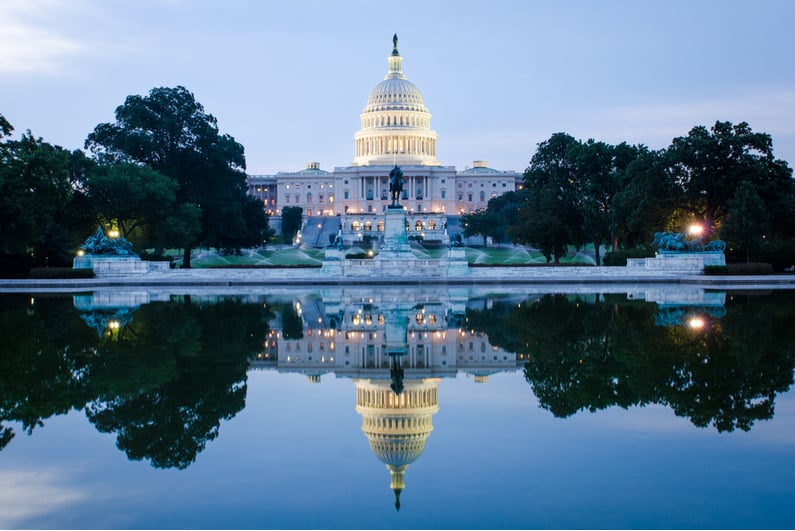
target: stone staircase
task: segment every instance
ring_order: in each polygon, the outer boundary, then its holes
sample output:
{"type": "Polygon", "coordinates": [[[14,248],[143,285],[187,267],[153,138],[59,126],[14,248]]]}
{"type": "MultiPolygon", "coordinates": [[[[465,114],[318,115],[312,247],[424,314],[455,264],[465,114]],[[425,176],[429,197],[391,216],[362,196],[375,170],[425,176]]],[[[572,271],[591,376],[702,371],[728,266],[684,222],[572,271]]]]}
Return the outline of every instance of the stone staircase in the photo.
{"type": "Polygon", "coordinates": [[[330,245],[330,236],[338,233],[340,229],[340,217],[334,216],[315,216],[307,218],[302,231],[301,248],[322,248],[330,245]]]}

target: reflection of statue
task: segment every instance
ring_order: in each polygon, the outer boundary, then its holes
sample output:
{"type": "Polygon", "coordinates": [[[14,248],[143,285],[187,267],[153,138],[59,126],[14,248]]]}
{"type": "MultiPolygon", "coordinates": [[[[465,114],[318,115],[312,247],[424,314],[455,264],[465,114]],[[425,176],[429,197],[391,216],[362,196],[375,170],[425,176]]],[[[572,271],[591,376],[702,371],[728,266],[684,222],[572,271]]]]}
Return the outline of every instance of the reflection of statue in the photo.
{"type": "Polygon", "coordinates": [[[397,355],[392,357],[392,366],[390,372],[392,383],[390,387],[395,394],[399,395],[403,392],[404,388],[403,377],[404,379],[404,371],[400,360],[401,356],[397,355]]]}
{"type": "Polygon", "coordinates": [[[463,247],[463,241],[461,233],[456,233],[453,237],[451,241],[451,247],[463,247]]]}
{"type": "Polygon", "coordinates": [[[389,172],[390,180],[389,189],[392,199],[392,206],[399,206],[398,200],[403,189],[403,182],[402,178],[403,174],[402,170],[397,165],[389,172]]]}
{"type": "Polygon", "coordinates": [[[105,236],[104,232],[100,226],[95,233],[86,240],[82,247],[85,252],[90,255],[106,255],[129,256],[134,256],[135,254],[132,250],[132,244],[122,237],[111,239],[105,236]]]}

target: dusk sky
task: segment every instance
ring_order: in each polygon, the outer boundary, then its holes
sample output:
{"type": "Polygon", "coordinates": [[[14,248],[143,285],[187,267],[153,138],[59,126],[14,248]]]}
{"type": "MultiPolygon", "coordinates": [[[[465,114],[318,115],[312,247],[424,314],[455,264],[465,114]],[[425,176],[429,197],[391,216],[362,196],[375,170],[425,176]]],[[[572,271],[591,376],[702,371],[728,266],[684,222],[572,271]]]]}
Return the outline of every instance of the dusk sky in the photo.
{"type": "Polygon", "coordinates": [[[76,150],[98,123],[114,121],[114,110],[130,94],[146,94],[152,87],[184,85],[218,121],[219,128],[245,146],[248,174],[299,170],[309,161],[319,161],[324,169],[350,165],[354,157],[353,137],[370,91],[386,74],[393,33],[398,33],[404,72],[421,90],[439,138],[437,155],[442,164],[463,168],[480,158],[496,169],[523,171],[539,143],[560,130],[582,139],[637,143],[661,149],[696,125],[711,126],[716,120],[747,121],[755,131],[771,133],[776,156],[795,166],[795,1],[492,1],[486,2],[342,1],[52,0],[1,0],[0,5],[0,112],[15,126],[14,138],[28,129],[52,143],[76,150]]]}

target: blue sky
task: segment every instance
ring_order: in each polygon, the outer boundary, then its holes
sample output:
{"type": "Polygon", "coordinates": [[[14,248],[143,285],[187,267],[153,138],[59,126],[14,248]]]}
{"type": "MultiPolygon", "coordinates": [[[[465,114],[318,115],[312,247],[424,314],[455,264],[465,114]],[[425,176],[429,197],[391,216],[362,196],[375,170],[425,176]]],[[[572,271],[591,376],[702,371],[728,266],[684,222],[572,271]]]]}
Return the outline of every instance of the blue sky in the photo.
{"type": "Polygon", "coordinates": [[[53,143],[77,149],[98,123],[112,121],[114,109],[130,94],[146,94],[152,87],[185,85],[217,120],[220,128],[245,146],[249,174],[299,170],[308,161],[319,161],[324,169],[348,165],[353,159],[353,138],[370,91],[385,75],[392,34],[398,32],[405,75],[419,87],[432,114],[432,127],[439,133],[438,154],[441,163],[462,168],[481,158],[497,169],[524,170],[538,143],[560,130],[582,139],[638,143],[661,149],[696,125],[712,125],[716,120],[747,121],[754,130],[772,134],[776,156],[795,164],[795,1],[553,1],[428,2],[324,1],[76,0],[3,0],[0,4],[0,112],[15,126],[17,135],[27,129],[53,143]]]}

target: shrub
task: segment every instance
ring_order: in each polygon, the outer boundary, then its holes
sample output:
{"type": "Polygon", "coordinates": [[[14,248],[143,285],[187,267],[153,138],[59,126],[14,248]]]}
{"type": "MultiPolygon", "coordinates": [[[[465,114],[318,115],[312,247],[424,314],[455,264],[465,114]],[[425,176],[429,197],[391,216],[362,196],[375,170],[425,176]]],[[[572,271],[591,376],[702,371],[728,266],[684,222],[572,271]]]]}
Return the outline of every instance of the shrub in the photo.
{"type": "Polygon", "coordinates": [[[28,274],[28,278],[35,279],[69,279],[90,278],[94,278],[94,273],[92,269],[85,268],[81,269],[75,269],[67,267],[32,268],[28,274]]]}
{"type": "Polygon", "coordinates": [[[725,266],[705,266],[704,271],[704,275],[769,275],[773,273],[773,266],[768,263],[738,263],[734,264],[728,264],[725,266]]]}
{"type": "Polygon", "coordinates": [[[173,259],[173,257],[165,255],[158,255],[151,253],[147,253],[143,252],[139,253],[139,257],[143,260],[148,261],[166,261],[171,262],[173,259]]]}
{"type": "Polygon", "coordinates": [[[653,250],[643,247],[624,249],[617,251],[611,251],[605,255],[602,262],[604,266],[627,266],[627,258],[650,258],[655,256],[655,252],[653,250]]]}
{"type": "Polygon", "coordinates": [[[773,240],[762,246],[757,254],[762,262],[770,263],[775,271],[782,271],[795,265],[795,240],[773,240]]]}

